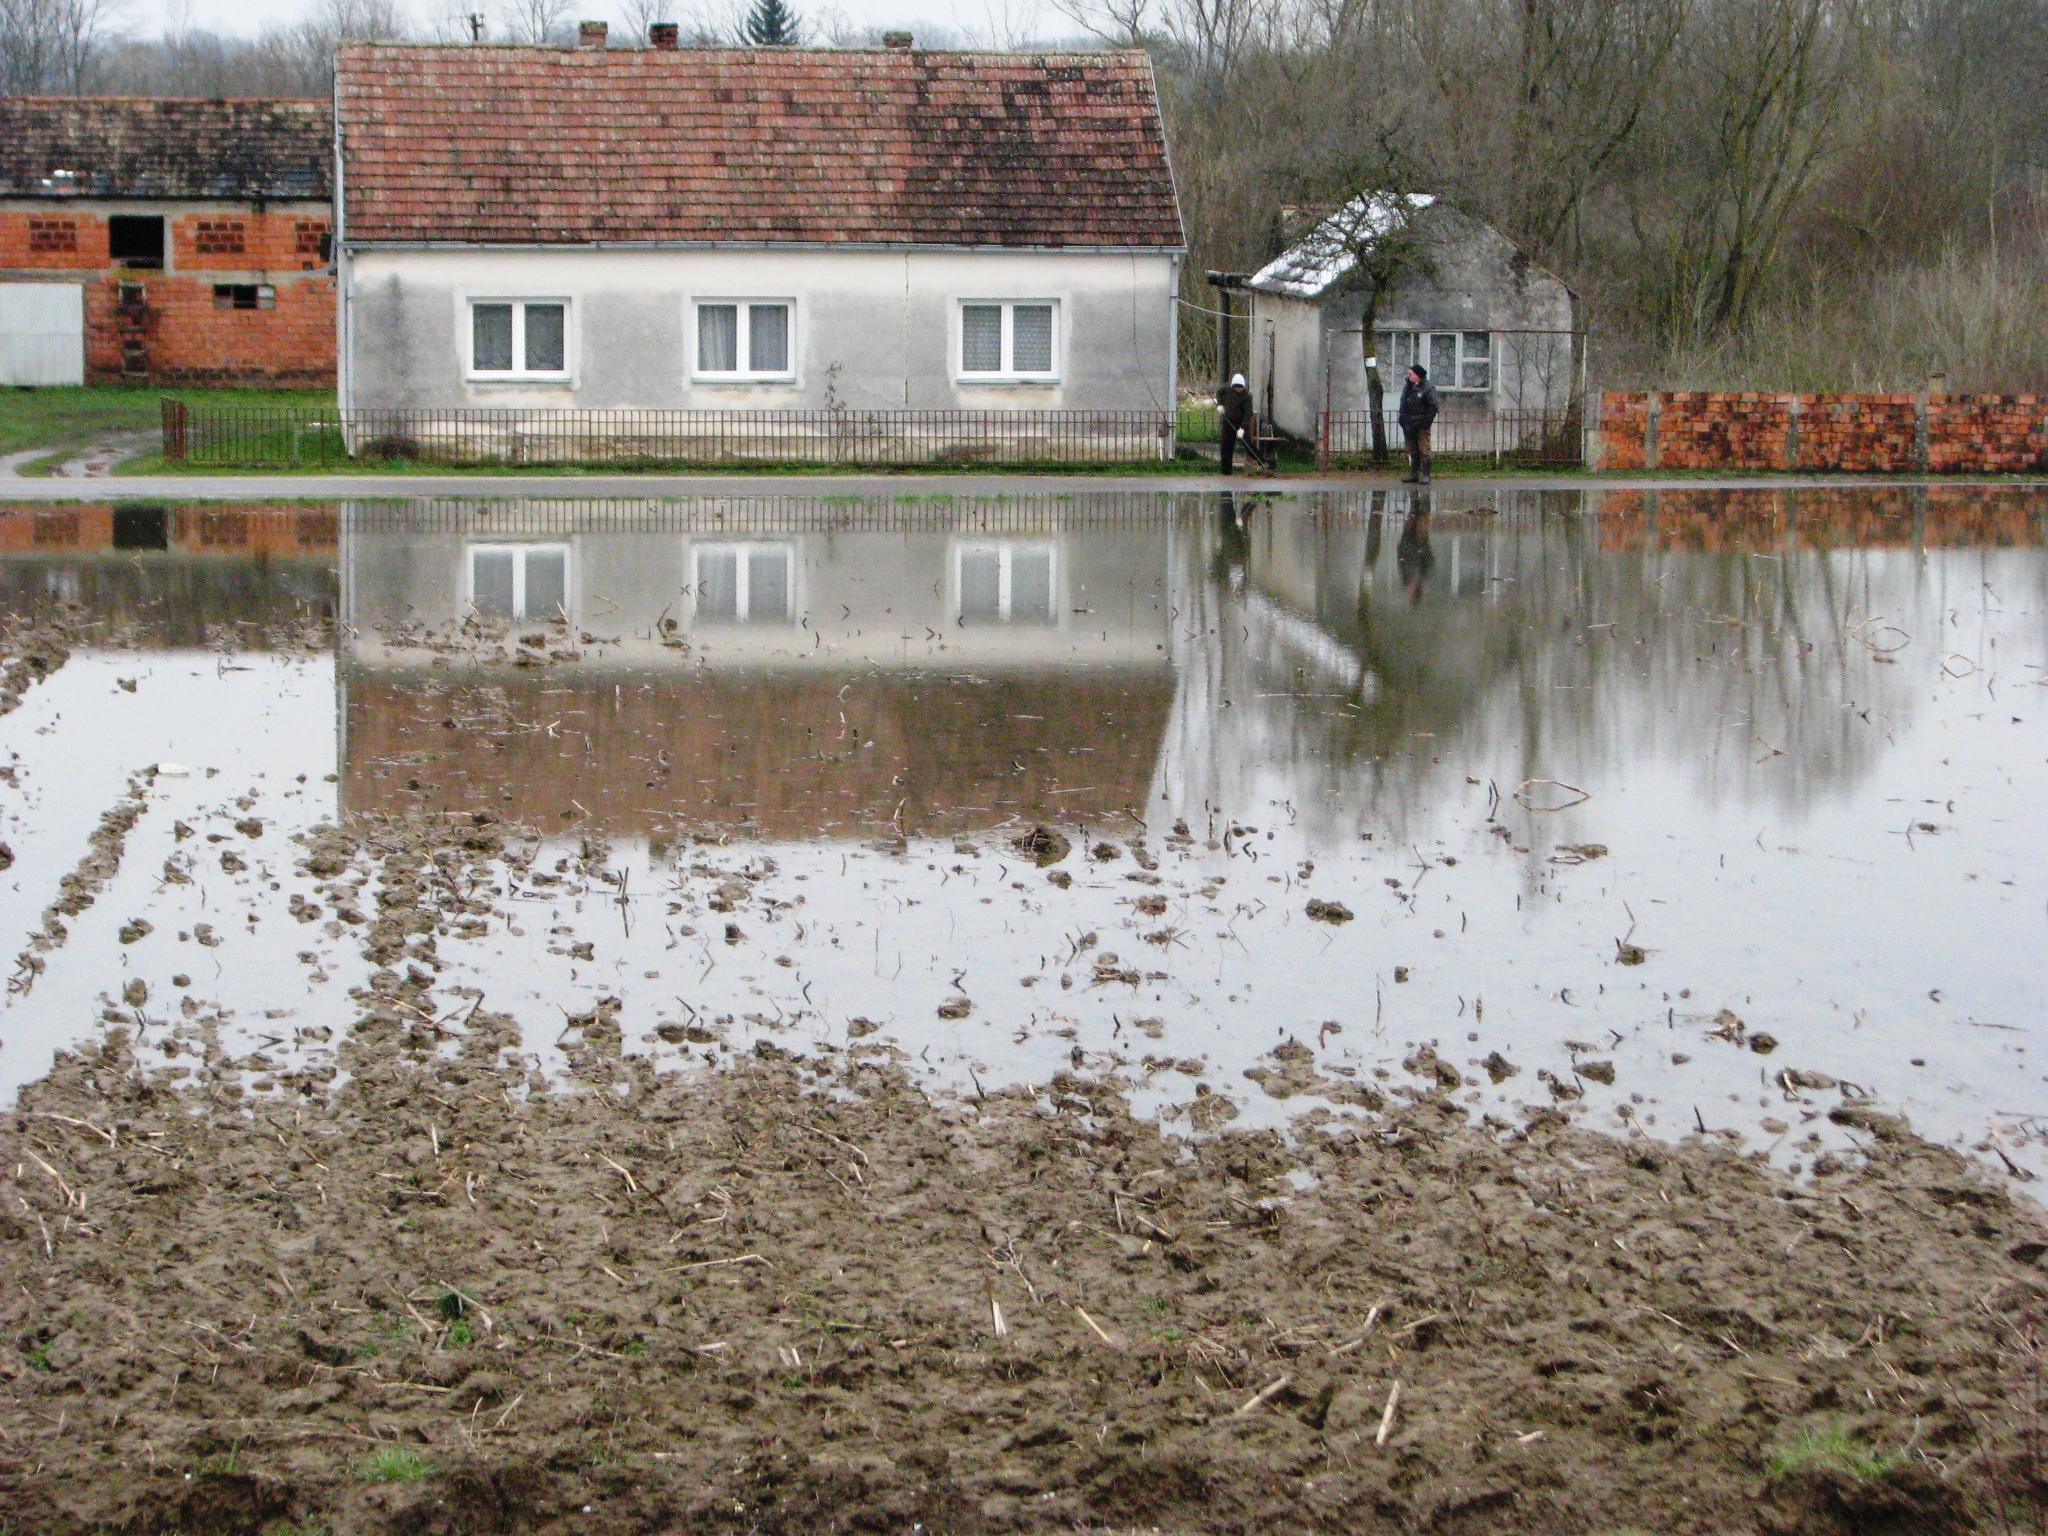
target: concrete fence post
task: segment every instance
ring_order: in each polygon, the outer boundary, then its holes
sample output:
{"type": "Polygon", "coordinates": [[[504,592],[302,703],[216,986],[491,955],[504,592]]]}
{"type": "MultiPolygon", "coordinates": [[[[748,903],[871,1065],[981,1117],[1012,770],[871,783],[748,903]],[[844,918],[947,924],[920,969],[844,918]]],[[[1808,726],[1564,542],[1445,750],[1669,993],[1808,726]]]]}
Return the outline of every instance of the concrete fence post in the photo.
{"type": "Polygon", "coordinates": [[[1787,424],[1784,467],[1789,471],[1797,469],[1800,461],[1801,439],[1801,396],[1795,392],[1788,396],[1787,424]]]}
{"type": "Polygon", "coordinates": [[[1654,470],[1658,467],[1659,453],[1659,434],[1662,404],[1662,395],[1652,390],[1646,396],[1644,435],[1644,467],[1646,471],[1654,470]]]}
{"type": "Polygon", "coordinates": [[[1912,460],[1914,472],[1924,474],[1929,472],[1931,431],[1930,416],[1930,395],[1924,390],[1915,395],[1915,421],[1912,460]]]}

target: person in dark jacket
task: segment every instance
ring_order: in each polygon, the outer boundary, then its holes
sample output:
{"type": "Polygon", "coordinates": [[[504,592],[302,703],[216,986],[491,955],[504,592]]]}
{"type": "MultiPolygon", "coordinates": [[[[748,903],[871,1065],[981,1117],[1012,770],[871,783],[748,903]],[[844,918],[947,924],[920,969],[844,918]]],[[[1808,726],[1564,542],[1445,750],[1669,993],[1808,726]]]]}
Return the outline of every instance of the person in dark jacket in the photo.
{"type": "Polygon", "coordinates": [[[1409,367],[1398,407],[1398,422],[1404,434],[1410,459],[1411,474],[1402,483],[1429,484],[1431,476],[1430,432],[1440,408],[1437,392],[1428,379],[1426,367],[1418,363],[1409,367]]]}
{"type": "Polygon", "coordinates": [[[1219,391],[1216,397],[1220,416],[1221,470],[1226,477],[1233,472],[1233,458],[1237,440],[1242,436],[1246,453],[1262,468],[1271,469],[1256,449],[1255,418],[1252,395],[1242,374],[1235,374],[1228,385],[1219,391]]]}

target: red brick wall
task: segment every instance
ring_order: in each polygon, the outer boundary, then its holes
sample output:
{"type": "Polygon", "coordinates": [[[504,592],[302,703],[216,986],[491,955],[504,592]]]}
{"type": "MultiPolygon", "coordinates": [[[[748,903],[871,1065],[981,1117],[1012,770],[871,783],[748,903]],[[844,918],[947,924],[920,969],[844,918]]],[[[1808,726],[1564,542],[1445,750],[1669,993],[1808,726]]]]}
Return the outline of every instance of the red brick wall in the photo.
{"type": "Polygon", "coordinates": [[[1928,468],[1934,472],[2022,472],[2048,467],[2048,410],[2037,396],[1932,396],[1927,403],[1928,468]]]}
{"type": "Polygon", "coordinates": [[[2048,469],[2048,402],[2037,396],[1933,396],[1841,394],[1659,393],[1606,393],[1601,401],[1599,468],[1614,470],[1797,470],[1815,472],[1907,473],[1923,467],[1935,473],[2026,473],[2048,469]]]}
{"type": "Polygon", "coordinates": [[[322,270],[326,264],[320,255],[320,239],[330,228],[326,215],[301,212],[276,213],[200,213],[173,218],[170,229],[172,269],[184,271],[218,270],[280,272],[322,270]]]}
{"type": "Polygon", "coordinates": [[[1864,395],[1828,394],[1799,396],[1798,456],[1796,467],[1803,470],[1890,473],[1908,473],[1916,468],[1917,401],[1912,395],[1864,395]]]}
{"type": "Polygon", "coordinates": [[[1598,428],[1601,451],[1601,468],[1615,470],[1641,470],[1648,466],[1649,395],[1641,393],[1608,392],[1602,396],[1598,428]]]}
{"type": "Polygon", "coordinates": [[[0,281],[10,274],[99,273],[85,282],[86,381],[309,386],[332,385],[335,375],[335,286],[319,247],[331,224],[320,205],[303,205],[258,213],[252,210],[172,213],[167,217],[169,271],[122,271],[109,268],[107,213],[51,205],[45,209],[0,211],[0,281]],[[268,283],[276,289],[275,308],[242,310],[215,304],[215,283],[268,283]],[[147,301],[127,318],[117,297],[122,283],[139,285],[147,301]]]}
{"type": "Polygon", "coordinates": [[[275,308],[247,310],[220,307],[215,301],[213,276],[147,272],[102,276],[89,281],[86,288],[87,381],[110,384],[131,377],[126,358],[131,340],[140,340],[149,379],[156,383],[322,385],[334,382],[336,354],[334,281],[326,275],[276,283],[275,308]],[[147,301],[130,314],[124,312],[119,293],[124,284],[140,286],[147,301]]]}
{"type": "Polygon", "coordinates": [[[1789,469],[1789,457],[1792,404],[1789,396],[1758,393],[1685,392],[1664,395],[1656,432],[1656,467],[1660,469],[1789,469]]]}

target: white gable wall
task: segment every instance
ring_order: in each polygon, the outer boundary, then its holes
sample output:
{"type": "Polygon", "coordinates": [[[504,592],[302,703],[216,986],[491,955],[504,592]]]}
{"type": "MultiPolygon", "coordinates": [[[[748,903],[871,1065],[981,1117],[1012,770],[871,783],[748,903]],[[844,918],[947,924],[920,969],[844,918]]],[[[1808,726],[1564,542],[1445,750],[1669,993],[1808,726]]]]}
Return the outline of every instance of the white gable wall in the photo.
{"type": "Polygon", "coordinates": [[[514,250],[365,248],[346,253],[346,402],[355,408],[481,406],[678,409],[1107,409],[1166,412],[1172,407],[1176,257],[1169,253],[1116,254],[911,250],[590,249],[514,250]],[[693,382],[692,299],[792,299],[796,303],[793,383],[693,382]],[[472,297],[567,299],[569,382],[481,382],[466,377],[472,297]],[[1058,303],[1057,381],[1004,385],[961,381],[958,376],[961,300],[1049,299],[1058,303]]]}

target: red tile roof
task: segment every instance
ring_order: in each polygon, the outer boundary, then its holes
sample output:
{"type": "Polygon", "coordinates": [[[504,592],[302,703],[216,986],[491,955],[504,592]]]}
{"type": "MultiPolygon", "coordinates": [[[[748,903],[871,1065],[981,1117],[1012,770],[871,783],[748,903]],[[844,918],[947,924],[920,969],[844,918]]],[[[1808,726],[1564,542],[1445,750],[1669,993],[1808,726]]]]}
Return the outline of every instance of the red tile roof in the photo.
{"type": "Polygon", "coordinates": [[[1184,242],[1150,63],[1142,53],[1011,55],[892,50],[599,50],[374,44],[343,47],[338,56],[337,106],[344,143],[347,240],[535,244],[608,242],[899,243],[971,246],[1180,248],[1184,242]]]}
{"type": "Polygon", "coordinates": [[[0,196],[13,198],[76,197],[175,200],[214,199],[328,199],[332,155],[331,107],[327,101],[283,99],[219,100],[0,96],[0,196]]]}

